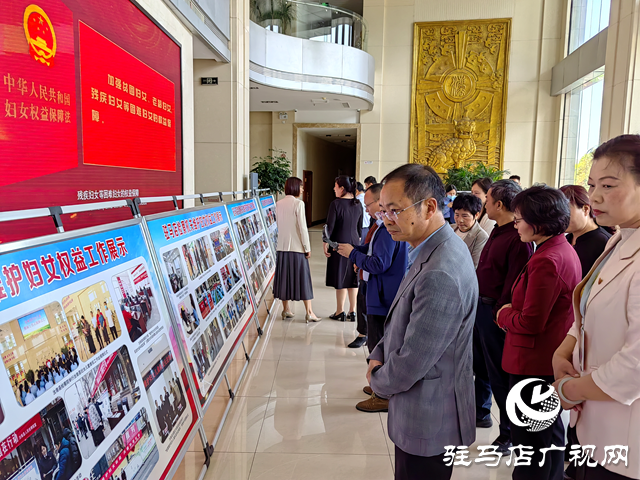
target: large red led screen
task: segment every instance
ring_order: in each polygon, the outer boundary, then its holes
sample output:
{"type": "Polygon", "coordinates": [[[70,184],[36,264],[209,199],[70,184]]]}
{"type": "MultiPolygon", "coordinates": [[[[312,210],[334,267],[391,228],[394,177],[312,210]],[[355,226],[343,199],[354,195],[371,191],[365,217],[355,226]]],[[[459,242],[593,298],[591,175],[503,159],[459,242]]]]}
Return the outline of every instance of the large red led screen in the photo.
{"type": "MultiPolygon", "coordinates": [[[[0,0],[0,104],[0,211],[24,209],[146,196],[182,194],[181,84],[181,47],[129,0],[0,0]]],[[[125,218],[131,215],[123,209],[91,213],[83,213],[64,219],[65,229],[69,230],[125,218]]],[[[0,228],[0,241],[5,242],[53,232],[52,221],[20,222],[19,228],[0,228]]]]}

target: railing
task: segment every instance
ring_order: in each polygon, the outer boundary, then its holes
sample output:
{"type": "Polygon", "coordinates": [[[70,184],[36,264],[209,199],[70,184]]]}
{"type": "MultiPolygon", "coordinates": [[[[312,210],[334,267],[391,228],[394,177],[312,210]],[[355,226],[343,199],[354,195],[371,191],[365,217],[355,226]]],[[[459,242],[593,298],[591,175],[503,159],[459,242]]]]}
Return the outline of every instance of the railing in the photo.
{"type": "Polygon", "coordinates": [[[300,38],[316,41],[333,43],[366,50],[367,32],[367,25],[362,16],[349,10],[332,6],[322,3],[314,3],[295,0],[251,0],[251,20],[267,29],[278,33],[300,38]]]}

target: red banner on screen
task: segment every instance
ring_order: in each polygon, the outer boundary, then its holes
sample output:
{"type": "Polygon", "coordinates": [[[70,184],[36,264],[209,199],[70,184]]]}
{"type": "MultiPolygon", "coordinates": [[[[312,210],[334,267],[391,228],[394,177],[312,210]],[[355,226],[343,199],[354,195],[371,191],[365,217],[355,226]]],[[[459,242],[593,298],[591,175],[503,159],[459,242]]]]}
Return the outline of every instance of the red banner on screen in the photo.
{"type": "Polygon", "coordinates": [[[81,87],[84,163],[88,164],[168,171],[176,171],[175,141],[175,87],[173,83],[85,24],[79,22],[81,87]]]}
{"type": "Polygon", "coordinates": [[[37,414],[12,434],[0,443],[0,461],[13,451],[36,431],[42,427],[42,419],[39,413],[37,414]]]}
{"type": "Polygon", "coordinates": [[[60,0],[42,0],[35,5],[25,1],[3,2],[0,42],[3,50],[0,55],[0,93],[2,112],[0,116],[0,141],[2,173],[0,177],[0,186],[7,185],[73,168],[78,166],[77,149],[73,14],[60,0]],[[13,37],[5,38],[4,33],[14,33],[13,37]],[[30,158],[37,159],[36,163],[25,160],[30,158]]]}

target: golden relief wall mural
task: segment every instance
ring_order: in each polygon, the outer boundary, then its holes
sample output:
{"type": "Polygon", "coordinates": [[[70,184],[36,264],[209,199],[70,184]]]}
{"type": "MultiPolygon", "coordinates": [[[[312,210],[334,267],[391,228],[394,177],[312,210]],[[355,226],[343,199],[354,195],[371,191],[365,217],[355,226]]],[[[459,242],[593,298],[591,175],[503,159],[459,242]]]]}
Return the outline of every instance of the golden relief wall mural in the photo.
{"type": "Polygon", "coordinates": [[[502,169],[511,19],[506,19],[416,23],[414,27],[414,45],[411,124],[411,161],[432,166],[439,173],[444,173],[449,169],[480,161],[484,164],[502,169]]]}

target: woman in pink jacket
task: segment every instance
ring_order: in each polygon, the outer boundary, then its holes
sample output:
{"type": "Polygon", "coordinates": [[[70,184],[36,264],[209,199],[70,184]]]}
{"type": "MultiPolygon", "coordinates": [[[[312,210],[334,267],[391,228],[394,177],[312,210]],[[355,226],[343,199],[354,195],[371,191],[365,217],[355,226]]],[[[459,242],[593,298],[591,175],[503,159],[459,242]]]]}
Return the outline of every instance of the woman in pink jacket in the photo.
{"type": "Polygon", "coordinates": [[[621,230],[611,238],[605,250],[584,279],[575,289],[573,299],[575,322],[564,341],[554,354],[553,361],[556,388],[565,409],[572,409],[571,424],[576,426],[577,438],[581,445],[595,445],[592,463],[599,462],[594,466],[582,465],[577,468],[576,480],[603,480],[640,479],[640,230],[640,135],[622,135],[602,144],[595,152],[589,179],[589,194],[591,206],[599,224],[603,226],[619,226],[621,230]]]}

